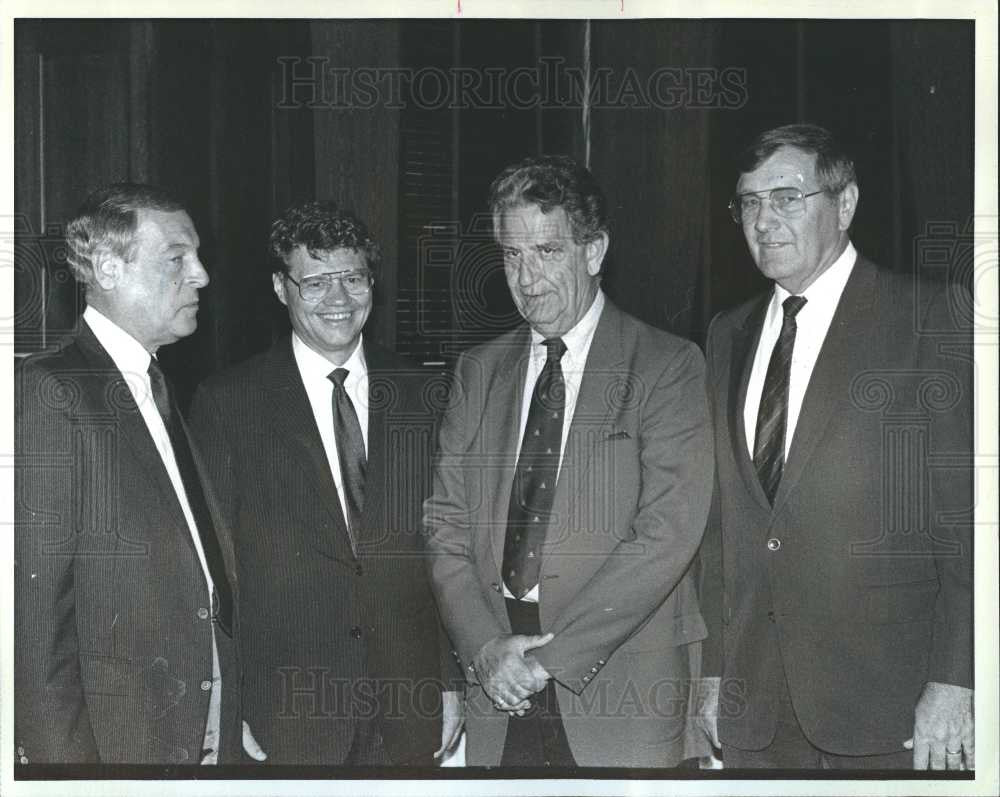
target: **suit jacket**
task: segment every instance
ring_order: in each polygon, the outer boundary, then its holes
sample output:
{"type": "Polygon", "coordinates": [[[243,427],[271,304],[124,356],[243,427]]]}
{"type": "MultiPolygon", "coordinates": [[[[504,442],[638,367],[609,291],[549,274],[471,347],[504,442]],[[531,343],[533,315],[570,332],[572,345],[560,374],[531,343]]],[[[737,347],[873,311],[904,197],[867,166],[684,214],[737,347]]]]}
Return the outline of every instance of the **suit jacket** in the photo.
{"type": "MultiPolygon", "coordinates": [[[[709,505],[712,471],[711,436],[703,379],[703,357],[695,345],[641,323],[607,301],[591,345],[564,454],[541,564],[539,613],[542,632],[554,632],[554,641],[533,652],[556,681],[561,713],[575,760],[585,766],[671,766],[684,757],[689,645],[706,635],[688,567],[700,541],[709,505]]],[[[461,662],[467,667],[487,640],[511,632],[499,579],[509,498],[519,447],[518,428],[529,350],[529,328],[524,326],[464,354],[458,362],[452,402],[443,420],[433,494],[425,505],[433,582],[444,620],[461,662]]],[[[498,765],[502,752],[508,715],[494,710],[481,688],[469,689],[467,759],[471,765],[498,765]]]]}
{"type": "Polygon", "coordinates": [[[773,737],[783,664],[797,718],[812,744],[840,756],[896,752],[913,733],[913,710],[926,681],[972,686],[971,389],[971,339],[952,319],[969,309],[968,296],[886,271],[859,257],[846,285],[809,382],[773,509],[762,492],[747,448],[743,414],[747,385],[769,293],[717,317],[709,330],[708,371],[715,425],[718,487],[705,544],[703,598],[712,633],[706,649],[706,668],[724,676],[718,729],[723,743],[743,749],[763,749],[773,737]]]}
{"type": "Polygon", "coordinates": [[[433,752],[440,744],[441,645],[438,640],[439,622],[425,570],[419,508],[428,488],[435,417],[434,383],[424,370],[367,341],[363,346],[369,374],[369,434],[365,508],[356,551],[352,549],[335,484],[288,336],[268,351],[206,381],[197,391],[192,409],[192,427],[224,497],[224,511],[232,526],[241,581],[247,719],[271,764],[342,764],[349,752],[358,716],[378,716],[389,755],[396,764],[433,752]]]}
{"type": "MultiPolygon", "coordinates": [[[[15,738],[21,763],[198,764],[201,758],[213,668],[209,595],[191,535],[165,467],[121,373],[84,321],[79,332],[61,351],[29,357],[16,368],[15,649],[15,738]]],[[[238,688],[240,673],[233,639],[216,625],[222,680],[222,716],[220,761],[238,761],[240,746],[238,688]]],[[[216,528],[233,590],[236,584],[231,544],[220,523],[216,528]]],[[[205,484],[207,500],[213,502],[210,485],[205,484]]]]}

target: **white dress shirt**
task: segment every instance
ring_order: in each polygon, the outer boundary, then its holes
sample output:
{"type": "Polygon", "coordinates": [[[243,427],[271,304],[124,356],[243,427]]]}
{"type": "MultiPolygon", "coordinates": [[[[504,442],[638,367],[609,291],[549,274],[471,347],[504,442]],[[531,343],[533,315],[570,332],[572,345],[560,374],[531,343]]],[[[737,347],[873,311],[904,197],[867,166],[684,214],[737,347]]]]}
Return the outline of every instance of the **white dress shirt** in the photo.
{"type": "MultiPolygon", "coordinates": [[[[821,348],[845,286],[853,269],[857,256],[855,248],[849,241],[846,250],[801,294],[807,301],[796,316],[796,334],[791,361],[784,454],[787,460],[805,393],[821,348]]],[[[752,459],[754,449],[757,419],[767,368],[781,329],[783,318],[783,303],[791,294],[775,282],[772,298],[767,309],[749,380],[744,411],[744,420],[748,450],[752,459]]]]}
{"type": "MultiPolygon", "coordinates": [[[[559,469],[560,473],[564,453],[590,348],[605,302],[605,295],[599,290],[589,309],[573,328],[561,337],[567,348],[560,362],[565,386],[565,406],[560,450],[559,469]]],[[[531,332],[530,353],[522,399],[518,439],[519,446],[523,438],[535,385],[544,367],[547,357],[547,350],[544,344],[545,338],[532,328],[531,332]]],[[[521,600],[537,603],[539,598],[539,585],[535,585],[521,600]]],[[[515,598],[505,584],[501,579],[503,593],[506,598],[515,598]]]]}
{"type": "Polygon", "coordinates": [[[354,406],[358,418],[367,454],[368,448],[368,376],[361,337],[355,349],[342,366],[337,366],[305,344],[293,331],[293,352],[319,432],[338,495],[346,525],[349,517],[335,436],[333,414],[333,384],[328,377],[337,367],[348,369],[348,375],[344,382],[344,387],[354,406]]]}
{"type": "MultiPolygon", "coordinates": [[[[214,586],[193,514],[186,493],[166,427],[154,401],[148,372],[151,356],[138,341],[99,311],[88,305],[85,309],[83,318],[122,374],[165,468],[182,510],[206,583],[208,606],[212,607],[214,586]]],[[[212,629],[213,675],[208,718],[203,748],[207,753],[201,761],[206,764],[217,764],[221,701],[221,674],[213,622],[212,629]]]]}

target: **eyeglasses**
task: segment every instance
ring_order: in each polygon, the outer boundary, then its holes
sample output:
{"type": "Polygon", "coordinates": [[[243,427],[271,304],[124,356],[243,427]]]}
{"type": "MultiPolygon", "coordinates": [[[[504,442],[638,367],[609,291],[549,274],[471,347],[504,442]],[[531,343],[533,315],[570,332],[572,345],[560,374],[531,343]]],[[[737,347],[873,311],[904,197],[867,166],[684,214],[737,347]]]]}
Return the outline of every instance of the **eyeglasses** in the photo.
{"type": "Polygon", "coordinates": [[[763,199],[766,196],[774,212],[782,217],[791,218],[802,215],[805,210],[805,199],[825,192],[822,190],[804,194],[799,189],[791,187],[779,187],[767,191],[738,194],[732,198],[728,205],[731,216],[738,225],[755,219],[760,211],[763,199]]]}
{"type": "Polygon", "coordinates": [[[352,296],[360,296],[369,292],[374,282],[374,277],[370,271],[343,271],[339,272],[311,275],[304,277],[301,281],[297,281],[288,274],[283,274],[287,279],[296,285],[303,301],[310,303],[317,302],[325,298],[336,281],[346,293],[352,296]]]}

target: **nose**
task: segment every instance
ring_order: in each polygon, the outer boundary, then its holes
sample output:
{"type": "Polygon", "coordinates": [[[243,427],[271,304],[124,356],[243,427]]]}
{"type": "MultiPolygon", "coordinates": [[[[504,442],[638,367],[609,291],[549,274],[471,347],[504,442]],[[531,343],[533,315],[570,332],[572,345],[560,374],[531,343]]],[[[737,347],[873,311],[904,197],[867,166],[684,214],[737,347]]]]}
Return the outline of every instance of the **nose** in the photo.
{"type": "Polygon", "coordinates": [[[536,255],[530,251],[523,256],[519,265],[518,274],[518,283],[520,287],[529,287],[538,281],[538,260],[536,255]]]}
{"type": "Polygon", "coordinates": [[[769,229],[773,229],[777,224],[777,217],[774,211],[769,197],[763,197],[762,196],[754,226],[757,231],[765,231],[769,229]]]}
{"type": "Polygon", "coordinates": [[[203,264],[197,256],[195,256],[189,270],[188,281],[192,283],[196,289],[200,289],[206,286],[209,282],[210,278],[203,264]]]}
{"type": "Polygon", "coordinates": [[[341,279],[335,277],[330,280],[330,285],[328,290],[321,303],[324,304],[332,303],[339,304],[348,302],[350,297],[343,285],[341,279]]]}

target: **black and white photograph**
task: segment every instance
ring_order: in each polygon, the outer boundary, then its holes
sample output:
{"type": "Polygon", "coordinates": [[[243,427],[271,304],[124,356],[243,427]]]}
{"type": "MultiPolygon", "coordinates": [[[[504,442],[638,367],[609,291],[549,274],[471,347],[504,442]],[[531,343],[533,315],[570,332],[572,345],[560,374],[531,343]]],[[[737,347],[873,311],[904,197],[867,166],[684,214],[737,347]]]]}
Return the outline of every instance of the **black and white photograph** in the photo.
{"type": "Polygon", "coordinates": [[[0,43],[7,140],[2,239],[6,346],[0,735],[3,794],[354,795],[997,794],[998,777],[997,273],[997,7],[990,2],[691,4],[590,0],[509,7],[475,3],[180,3],[4,4],[0,43]]]}

